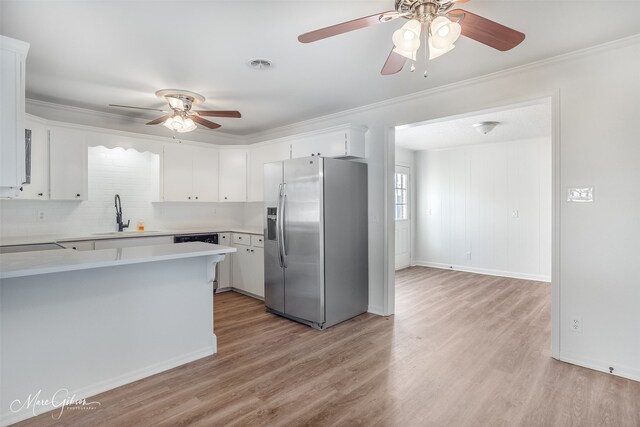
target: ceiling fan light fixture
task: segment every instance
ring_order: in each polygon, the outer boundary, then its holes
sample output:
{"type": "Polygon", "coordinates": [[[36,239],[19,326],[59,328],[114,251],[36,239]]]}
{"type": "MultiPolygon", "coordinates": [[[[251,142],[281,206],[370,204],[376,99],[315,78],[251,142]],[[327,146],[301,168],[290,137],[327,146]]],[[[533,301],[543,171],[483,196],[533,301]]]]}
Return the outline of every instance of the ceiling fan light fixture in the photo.
{"type": "Polygon", "coordinates": [[[191,118],[187,117],[183,122],[183,126],[182,128],[177,130],[177,132],[183,133],[190,132],[196,129],[197,127],[194,122],[191,118]]]}
{"type": "Polygon", "coordinates": [[[432,60],[441,56],[449,52],[455,48],[454,44],[449,45],[449,46],[442,49],[440,49],[434,46],[432,42],[432,39],[430,37],[429,42],[429,60],[432,60]]]}
{"type": "Polygon", "coordinates": [[[454,43],[461,36],[461,26],[457,22],[453,22],[444,16],[438,16],[431,24],[430,29],[431,31],[430,44],[432,43],[435,48],[440,49],[445,49],[454,43]]]}
{"type": "Polygon", "coordinates": [[[396,47],[392,51],[408,59],[415,61],[416,59],[416,54],[417,50],[411,51],[404,51],[396,47]]]}
{"type": "Polygon", "coordinates": [[[420,46],[421,23],[415,19],[411,19],[404,25],[393,33],[392,40],[396,48],[401,51],[410,52],[416,51],[420,46]]]}

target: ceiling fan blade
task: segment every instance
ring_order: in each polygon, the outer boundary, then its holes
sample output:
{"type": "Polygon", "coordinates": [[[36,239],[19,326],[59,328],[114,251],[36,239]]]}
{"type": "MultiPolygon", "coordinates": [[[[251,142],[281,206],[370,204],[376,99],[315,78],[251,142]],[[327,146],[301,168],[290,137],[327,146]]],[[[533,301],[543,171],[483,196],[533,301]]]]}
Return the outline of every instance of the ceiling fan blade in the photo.
{"type": "Polygon", "coordinates": [[[241,113],[238,111],[223,111],[203,110],[192,110],[192,112],[194,112],[201,116],[223,117],[230,118],[241,118],[241,113]]]}
{"type": "Polygon", "coordinates": [[[160,117],[151,121],[145,124],[150,125],[154,125],[162,123],[172,116],[170,115],[167,115],[160,117]]]}
{"type": "Polygon", "coordinates": [[[399,17],[403,15],[396,11],[388,11],[334,25],[306,33],[299,36],[298,40],[303,43],[309,43],[340,34],[386,22],[399,17]]]}
{"type": "Polygon", "coordinates": [[[462,28],[462,35],[477,41],[501,51],[506,51],[515,47],[525,39],[525,34],[470,12],[460,9],[450,10],[448,14],[455,15],[465,15],[459,22],[462,28]]]}
{"type": "Polygon", "coordinates": [[[159,109],[151,108],[139,107],[122,105],[114,104],[110,104],[108,105],[112,107],[127,108],[132,109],[145,110],[163,112],[168,112],[170,111],[159,109]]]}
{"type": "Polygon", "coordinates": [[[210,129],[215,129],[221,127],[221,125],[202,118],[197,115],[193,114],[188,116],[195,122],[210,129]]]}
{"type": "Polygon", "coordinates": [[[392,50],[389,55],[381,71],[381,75],[388,75],[395,74],[401,71],[407,59],[407,58],[403,56],[398,54],[392,50]]]}

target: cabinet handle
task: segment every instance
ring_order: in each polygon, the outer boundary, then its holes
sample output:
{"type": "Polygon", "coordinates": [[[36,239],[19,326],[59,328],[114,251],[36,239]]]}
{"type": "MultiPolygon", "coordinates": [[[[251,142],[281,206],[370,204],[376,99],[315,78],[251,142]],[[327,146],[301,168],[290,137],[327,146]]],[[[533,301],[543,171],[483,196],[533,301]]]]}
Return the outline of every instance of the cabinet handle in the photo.
{"type": "Polygon", "coordinates": [[[321,156],[321,153],[317,153],[318,156],[321,156]]]}
{"type": "Polygon", "coordinates": [[[38,193],[38,196],[43,196],[43,193],[38,193]]]}
{"type": "Polygon", "coordinates": [[[252,248],[251,250],[252,254],[254,251],[252,248]]]}
{"type": "Polygon", "coordinates": [[[23,187],[22,186],[18,189],[21,191],[23,191],[23,187]]]}
{"type": "Polygon", "coordinates": [[[224,199],[227,200],[228,198],[229,197],[225,196],[224,199]]]}
{"type": "Polygon", "coordinates": [[[195,198],[197,201],[198,197],[198,196],[196,196],[195,198]]]}
{"type": "Polygon", "coordinates": [[[188,199],[191,200],[191,196],[189,196],[188,199]]]}
{"type": "Polygon", "coordinates": [[[76,197],[80,197],[81,195],[82,194],[78,193],[77,192],[76,197]]]}

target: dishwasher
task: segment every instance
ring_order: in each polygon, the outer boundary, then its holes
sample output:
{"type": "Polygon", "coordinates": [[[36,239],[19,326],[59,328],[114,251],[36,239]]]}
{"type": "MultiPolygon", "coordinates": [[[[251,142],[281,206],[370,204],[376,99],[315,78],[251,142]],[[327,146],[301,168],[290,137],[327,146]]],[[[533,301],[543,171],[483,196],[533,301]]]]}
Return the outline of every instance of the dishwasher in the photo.
{"type": "MultiPolygon", "coordinates": [[[[201,242],[213,244],[218,244],[219,240],[219,233],[204,233],[202,234],[192,234],[178,235],[174,236],[174,243],[195,242],[201,242]]],[[[219,263],[216,263],[215,279],[213,283],[213,290],[215,294],[219,286],[218,280],[219,274],[219,263]]]]}

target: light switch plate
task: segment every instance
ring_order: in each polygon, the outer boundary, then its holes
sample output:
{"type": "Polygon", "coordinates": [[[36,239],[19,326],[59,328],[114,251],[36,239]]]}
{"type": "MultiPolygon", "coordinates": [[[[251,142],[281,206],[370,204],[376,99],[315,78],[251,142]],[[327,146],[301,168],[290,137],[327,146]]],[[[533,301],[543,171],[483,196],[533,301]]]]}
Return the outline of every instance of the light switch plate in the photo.
{"type": "Polygon", "coordinates": [[[594,202],[593,195],[593,187],[569,187],[567,190],[567,201],[570,202],[579,202],[577,203],[594,202]]]}

